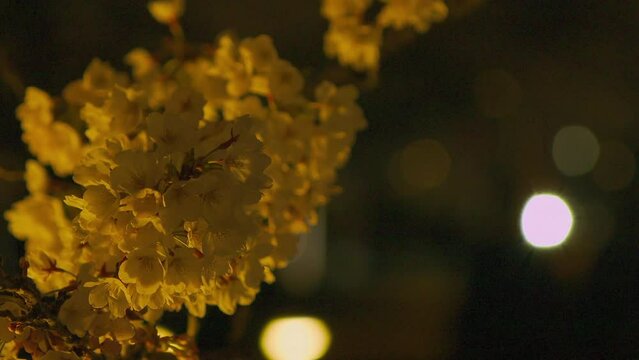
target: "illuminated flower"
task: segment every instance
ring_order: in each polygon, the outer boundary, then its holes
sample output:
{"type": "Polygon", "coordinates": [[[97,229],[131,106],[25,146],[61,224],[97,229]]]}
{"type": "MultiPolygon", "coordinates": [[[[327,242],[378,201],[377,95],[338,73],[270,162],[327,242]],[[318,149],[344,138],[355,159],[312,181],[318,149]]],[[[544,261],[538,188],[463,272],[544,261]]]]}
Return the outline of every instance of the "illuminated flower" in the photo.
{"type": "Polygon", "coordinates": [[[111,331],[116,341],[123,342],[132,338],[135,336],[135,329],[131,322],[125,318],[118,318],[113,320],[110,327],[111,331]]]}
{"type": "Polygon", "coordinates": [[[61,323],[73,334],[80,337],[84,336],[91,326],[96,314],[89,303],[89,288],[81,287],[74,291],[70,298],[65,301],[61,307],[58,316],[61,323]]]}
{"type": "Polygon", "coordinates": [[[201,285],[201,277],[202,267],[201,260],[197,258],[193,249],[185,248],[177,248],[173,250],[173,255],[167,259],[167,269],[165,282],[168,286],[173,288],[178,292],[192,292],[199,289],[201,285]]]}
{"type": "Polygon", "coordinates": [[[33,160],[27,160],[26,165],[25,179],[27,186],[27,188],[31,194],[42,193],[46,192],[48,184],[48,178],[46,170],[37,162],[33,160]]]}
{"type": "Polygon", "coordinates": [[[72,104],[80,106],[89,103],[100,107],[106,99],[112,87],[116,85],[124,86],[129,82],[126,76],[116,72],[109,64],[96,58],[92,60],[83,74],[82,79],[73,82],[66,86],[63,92],[63,96],[65,100],[72,104]]]}
{"type": "Polygon", "coordinates": [[[76,130],[66,123],[53,120],[53,101],[46,92],[30,86],[26,92],[24,103],[17,108],[16,115],[20,119],[23,131],[22,139],[29,147],[30,152],[34,154],[41,163],[51,165],[57,175],[67,175],[73,171],[73,167],[79,163],[82,155],[82,142],[76,130]]]}
{"type": "Polygon", "coordinates": [[[350,66],[359,71],[376,71],[379,65],[380,49],[382,38],[382,34],[379,28],[367,25],[363,25],[352,21],[343,21],[345,22],[332,23],[329,27],[324,39],[324,50],[329,57],[335,57],[343,66],[350,66]]]}
{"type": "Polygon", "coordinates": [[[196,184],[200,181],[177,181],[168,188],[163,197],[165,207],[160,212],[160,217],[165,229],[172,230],[184,221],[195,220],[202,214],[202,200],[196,184]]]}
{"type": "Polygon", "coordinates": [[[104,186],[87,186],[82,199],[74,196],[67,196],[65,202],[67,205],[81,209],[80,218],[85,229],[89,229],[94,228],[98,224],[103,222],[117,211],[119,206],[119,199],[116,193],[104,186]]]}
{"type": "MultiPolygon", "coordinates": [[[[132,68],[132,78],[113,69],[109,64],[94,58],[80,78],[66,86],[61,98],[53,98],[41,90],[29,87],[17,113],[23,129],[23,137],[35,159],[27,162],[25,178],[30,194],[5,213],[12,235],[24,241],[27,272],[40,291],[54,293],[61,304],[57,321],[75,336],[56,341],[38,328],[7,344],[1,355],[18,354],[22,348],[36,358],[64,359],[78,355],[117,358],[128,348],[156,345],[155,331],[148,332],[140,319],[150,320],[150,314],[187,309],[191,315],[203,317],[209,304],[228,314],[253,301],[263,282],[274,282],[273,268],[284,267],[297,251],[298,237],[317,221],[317,207],[324,205],[336,191],[337,170],[346,162],[357,133],[367,125],[354,87],[322,83],[316,88],[314,101],[306,97],[302,72],[281,57],[267,34],[241,40],[225,33],[209,51],[184,46],[179,19],[184,9],[184,0],[150,0],[148,8],[157,21],[168,25],[174,39],[175,58],[135,48],[124,59],[132,68]],[[68,175],[73,175],[74,187],[64,185],[68,175]],[[58,177],[49,179],[45,165],[58,177]]],[[[325,0],[321,11],[332,21],[326,40],[327,52],[343,64],[368,71],[377,69],[383,25],[363,24],[371,0],[325,0]]],[[[0,339],[13,339],[11,334],[0,333],[0,339]]]]}
{"type": "Polygon", "coordinates": [[[249,67],[261,71],[268,69],[278,58],[278,54],[273,44],[273,40],[267,35],[262,35],[252,38],[244,39],[240,45],[240,52],[249,67]]]}
{"type": "Polygon", "coordinates": [[[161,114],[157,113],[153,113],[147,118],[149,134],[158,146],[158,149],[161,154],[169,154],[177,152],[185,152],[191,148],[197,139],[197,134],[196,132],[199,120],[199,117],[184,116],[168,113],[161,114]]]}
{"type": "Polygon", "coordinates": [[[184,0],[154,0],[149,2],[148,7],[149,10],[152,15],[158,22],[168,24],[175,22],[180,17],[181,17],[184,10],[184,0]]]}
{"type": "Polygon", "coordinates": [[[160,223],[159,212],[162,206],[162,195],[156,190],[146,188],[141,190],[134,195],[130,195],[121,200],[120,211],[129,211],[132,213],[133,217],[131,221],[134,222],[136,227],[142,227],[150,223],[159,228],[161,227],[160,223]]]}
{"type": "Polygon", "coordinates": [[[35,127],[49,125],[53,120],[53,102],[50,96],[45,92],[35,87],[28,87],[26,90],[24,103],[19,106],[16,111],[16,115],[21,121],[24,128],[29,130],[35,127]]]}
{"type": "Polygon", "coordinates": [[[110,175],[110,179],[114,189],[118,191],[123,191],[132,195],[147,188],[154,188],[162,177],[164,168],[164,161],[151,153],[138,152],[129,150],[126,150],[117,155],[116,160],[117,167],[113,169],[110,175]]]}
{"type": "Polygon", "coordinates": [[[271,93],[276,100],[286,101],[291,99],[295,96],[303,89],[304,84],[304,80],[300,72],[288,62],[284,60],[277,60],[271,66],[268,73],[268,83],[271,93]]]}
{"type": "Polygon", "coordinates": [[[448,13],[448,8],[442,0],[389,0],[380,13],[378,17],[378,23],[384,26],[390,26],[399,29],[410,26],[419,32],[426,32],[434,22],[440,22],[444,20],[448,13]]]}
{"type": "Polygon", "coordinates": [[[371,4],[373,0],[323,0],[321,9],[322,15],[328,19],[333,20],[349,17],[358,17],[363,15],[363,14],[371,4]]]}
{"type": "Polygon", "coordinates": [[[91,288],[88,299],[90,304],[95,308],[107,308],[112,316],[118,318],[125,316],[126,312],[130,305],[130,297],[124,284],[120,280],[113,278],[104,278],[96,282],[88,282],[83,285],[86,287],[91,288]]]}
{"type": "Polygon", "coordinates": [[[140,79],[144,77],[152,74],[157,68],[157,62],[153,58],[151,54],[146,50],[141,48],[137,48],[130,51],[125,57],[125,62],[133,68],[133,74],[135,78],[140,79]]]}
{"type": "Polygon", "coordinates": [[[128,290],[131,295],[132,306],[134,310],[140,311],[147,307],[151,309],[158,310],[165,308],[172,303],[171,299],[169,295],[163,287],[159,287],[155,292],[149,294],[137,290],[138,285],[133,283],[128,285],[128,290]]]}
{"type": "Polygon", "coordinates": [[[135,283],[137,291],[142,294],[153,294],[160,286],[164,277],[164,268],[154,247],[148,248],[139,248],[129,253],[126,260],[121,264],[118,275],[124,283],[135,283]]]}

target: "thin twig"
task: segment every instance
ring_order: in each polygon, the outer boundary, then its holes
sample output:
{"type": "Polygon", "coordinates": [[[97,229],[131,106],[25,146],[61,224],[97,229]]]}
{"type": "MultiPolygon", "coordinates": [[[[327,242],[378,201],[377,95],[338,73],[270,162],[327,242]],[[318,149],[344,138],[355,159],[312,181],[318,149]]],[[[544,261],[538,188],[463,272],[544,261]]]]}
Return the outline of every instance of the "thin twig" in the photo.
{"type": "Polygon", "coordinates": [[[0,47],[0,81],[6,83],[11,90],[18,98],[23,99],[25,91],[25,87],[24,83],[21,78],[13,68],[8,58],[8,54],[6,50],[2,47],[0,47]]]}
{"type": "Polygon", "coordinates": [[[0,166],[0,180],[7,181],[15,182],[16,181],[22,181],[25,174],[21,171],[16,171],[8,170],[0,166]]]}
{"type": "Polygon", "coordinates": [[[169,29],[172,35],[174,40],[175,49],[175,54],[177,59],[182,60],[184,59],[185,51],[185,37],[183,29],[179,21],[177,19],[169,24],[169,29]]]}

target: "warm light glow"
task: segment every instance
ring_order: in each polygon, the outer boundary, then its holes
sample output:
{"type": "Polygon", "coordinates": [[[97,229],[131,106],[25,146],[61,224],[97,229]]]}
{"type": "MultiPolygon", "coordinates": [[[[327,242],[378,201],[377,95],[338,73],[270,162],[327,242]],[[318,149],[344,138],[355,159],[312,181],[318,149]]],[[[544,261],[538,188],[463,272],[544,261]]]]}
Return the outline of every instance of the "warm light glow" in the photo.
{"type": "Polygon", "coordinates": [[[557,246],[564,242],[569,234],[572,227],[573,221],[572,213],[566,202],[558,196],[550,194],[539,194],[531,197],[524,206],[521,217],[521,229],[526,241],[536,248],[547,248],[557,246]]]}
{"type": "Polygon", "coordinates": [[[559,130],[555,136],[553,144],[552,153],[553,159],[557,167],[564,175],[571,176],[576,176],[585,174],[591,171],[595,166],[599,157],[600,151],[599,143],[596,137],[588,128],[581,126],[566,126],[559,130]]]}
{"type": "Polygon", "coordinates": [[[321,358],[329,348],[331,340],[331,334],[324,322],[316,318],[308,317],[288,317],[274,320],[267,324],[262,332],[260,342],[260,346],[264,355],[271,360],[309,360],[321,358]]]}
{"type": "Polygon", "coordinates": [[[432,189],[441,185],[445,182],[449,174],[451,168],[452,160],[447,150],[439,141],[431,139],[421,139],[408,144],[392,159],[389,174],[391,184],[398,193],[404,195],[414,195],[432,189]]]}
{"type": "Polygon", "coordinates": [[[174,333],[172,330],[165,326],[161,325],[157,325],[156,328],[157,333],[159,337],[169,337],[174,335],[174,333]]]}

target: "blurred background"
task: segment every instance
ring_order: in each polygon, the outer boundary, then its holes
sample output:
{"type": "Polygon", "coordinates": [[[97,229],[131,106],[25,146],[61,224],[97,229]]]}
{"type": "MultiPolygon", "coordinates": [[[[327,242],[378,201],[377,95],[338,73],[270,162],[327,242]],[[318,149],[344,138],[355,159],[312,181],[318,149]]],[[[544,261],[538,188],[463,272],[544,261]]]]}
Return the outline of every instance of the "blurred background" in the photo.
{"type": "MultiPolygon", "coordinates": [[[[292,327],[279,327],[288,343],[309,331],[304,340],[331,335],[326,359],[467,359],[534,358],[538,359],[639,358],[639,196],[636,171],[639,128],[639,0],[449,0],[450,18],[423,35],[406,32],[391,33],[386,37],[378,83],[372,87],[360,76],[323,57],[322,37],[327,25],[319,13],[320,1],[276,0],[188,0],[184,23],[188,41],[212,42],[221,31],[229,30],[242,37],[265,33],[272,36],[281,56],[302,69],[312,85],[321,79],[362,84],[361,104],[369,121],[369,129],[360,134],[350,161],[339,177],[343,191],[322,212],[320,224],[302,243],[300,255],[273,285],[265,285],[254,304],[229,317],[211,308],[200,335],[200,346],[208,358],[261,358],[260,341],[264,328],[276,318],[307,315],[321,320],[327,328],[310,329],[317,322],[300,322],[292,327]],[[528,243],[520,227],[525,202],[537,193],[555,193],[572,211],[572,224],[560,224],[561,245],[542,249],[528,243]]],[[[21,171],[28,156],[14,112],[19,102],[19,84],[36,86],[57,95],[68,82],[78,78],[94,56],[125,70],[122,58],[133,47],[158,48],[169,33],[147,14],[145,1],[105,0],[1,1],[0,10],[0,166],[6,171],[21,171]]],[[[21,245],[6,232],[6,222],[0,218],[0,251],[7,269],[16,271],[21,245]]],[[[27,193],[22,182],[0,180],[0,209],[4,210],[27,193]]],[[[181,314],[168,314],[164,325],[176,332],[185,326],[181,314]]],[[[559,219],[542,206],[540,215],[559,219]]]]}

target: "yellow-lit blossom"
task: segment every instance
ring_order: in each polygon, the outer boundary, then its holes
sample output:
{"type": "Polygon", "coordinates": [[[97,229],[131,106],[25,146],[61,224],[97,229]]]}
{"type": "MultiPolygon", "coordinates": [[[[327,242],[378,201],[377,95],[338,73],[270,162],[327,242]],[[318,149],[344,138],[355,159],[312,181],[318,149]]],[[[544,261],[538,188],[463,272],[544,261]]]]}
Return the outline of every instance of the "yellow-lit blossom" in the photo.
{"type": "Polygon", "coordinates": [[[176,21],[182,14],[184,10],[184,0],[154,0],[149,2],[148,7],[149,11],[156,20],[161,23],[169,24],[176,21]]]}
{"type": "Polygon", "coordinates": [[[365,71],[369,70],[376,71],[379,64],[380,50],[382,39],[382,30],[374,26],[361,24],[349,19],[347,20],[338,22],[331,24],[325,35],[324,42],[324,49],[328,57],[335,57],[343,66],[350,66],[359,71],[365,71]]]}
{"type": "Polygon", "coordinates": [[[324,38],[324,50],[327,56],[337,59],[341,65],[351,67],[356,70],[362,72],[366,71],[374,73],[378,71],[384,31],[389,28],[400,30],[407,28],[411,28],[420,33],[428,31],[432,24],[443,21],[448,16],[448,8],[442,0],[379,0],[381,6],[376,15],[376,21],[366,20],[371,17],[369,13],[374,0],[322,0],[321,14],[329,21],[329,26],[324,38]]]}
{"type": "Polygon", "coordinates": [[[143,119],[142,110],[138,101],[140,95],[133,90],[121,88],[116,86],[107,96],[103,105],[99,106],[89,103],[85,104],[80,113],[80,117],[89,125],[85,134],[94,144],[98,144],[111,137],[122,136],[127,136],[133,133],[140,124],[143,119]]]}
{"type": "Polygon", "coordinates": [[[197,140],[197,130],[199,121],[202,116],[187,116],[177,113],[153,113],[147,118],[148,124],[148,131],[150,136],[155,142],[158,148],[158,152],[162,154],[170,154],[178,152],[185,152],[189,150],[197,140]]]}
{"type": "Polygon", "coordinates": [[[202,270],[201,259],[198,258],[196,254],[196,250],[182,247],[183,248],[176,248],[173,253],[169,258],[167,262],[167,270],[165,280],[167,287],[178,293],[186,292],[189,293],[199,290],[201,283],[201,274],[202,270]]]}
{"type": "Polygon", "coordinates": [[[406,27],[412,27],[419,32],[424,32],[428,30],[432,23],[441,22],[447,17],[448,12],[448,8],[442,0],[389,0],[378,16],[378,23],[384,26],[390,26],[396,29],[400,29],[406,27]]]}
{"type": "Polygon", "coordinates": [[[117,85],[121,86],[125,86],[128,82],[127,76],[121,73],[116,72],[109,64],[96,58],[92,60],[83,74],[82,79],[74,81],[67,85],[63,91],[63,96],[65,100],[71,104],[78,106],[84,105],[88,103],[98,106],[102,105],[108,96],[112,88],[117,85]]]}
{"type": "Polygon", "coordinates": [[[154,154],[149,154],[142,152],[130,150],[126,150],[117,155],[115,161],[116,166],[111,172],[111,176],[110,181],[115,191],[122,191],[133,196],[144,189],[156,187],[163,174],[163,167],[166,162],[154,154]]]}
{"type": "Polygon", "coordinates": [[[89,302],[90,288],[80,287],[64,303],[61,307],[58,316],[61,323],[73,334],[80,337],[84,336],[91,327],[96,315],[89,302]]]}
{"type": "Polygon", "coordinates": [[[156,292],[160,286],[164,277],[164,268],[159,255],[153,247],[135,249],[127,255],[127,259],[121,265],[118,275],[124,283],[135,283],[137,291],[142,294],[152,294],[156,292]]]}
{"type": "Polygon", "coordinates": [[[21,122],[23,131],[23,140],[29,147],[30,152],[34,154],[41,163],[52,166],[57,175],[68,175],[79,162],[82,155],[82,145],[81,140],[76,130],[68,124],[53,119],[53,103],[49,95],[43,91],[33,87],[28,87],[26,93],[24,103],[18,107],[16,113],[21,122]]]}
{"type": "Polygon", "coordinates": [[[28,87],[26,90],[24,103],[17,108],[16,113],[17,117],[24,123],[22,126],[30,130],[32,127],[45,126],[53,122],[53,101],[47,93],[35,87],[28,87]]]}
{"type": "Polygon", "coordinates": [[[46,194],[48,179],[45,169],[33,161],[28,161],[25,176],[30,195],[14,204],[4,215],[9,224],[9,230],[16,238],[26,241],[25,251],[27,260],[29,264],[28,273],[41,291],[45,292],[65,287],[73,280],[73,272],[77,271],[79,265],[72,260],[77,253],[76,243],[73,239],[72,225],[65,215],[62,200],[46,194]]]}
{"type": "Polygon", "coordinates": [[[283,60],[279,60],[272,63],[267,75],[270,92],[275,99],[283,101],[291,100],[302,90],[304,83],[303,78],[300,72],[288,62],[283,60]]]}
{"type": "Polygon", "coordinates": [[[46,170],[37,162],[33,160],[27,160],[26,164],[25,179],[26,184],[30,194],[41,193],[45,193],[47,189],[48,183],[48,178],[46,170]]]}
{"type": "Polygon", "coordinates": [[[250,73],[254,69],[259,71],[266,70],[278,59],[278,54],[271,38],[265,35],[261,35],[254,38],[248,38],[243,40],[240,45],[240,52],[246,64],[247,70],[250,73]]]}
{"type": "Polygon", "coordinates": [[[361,17],[370,6],[373,0],[324,0],[322,4],[321,11],[322,15],[331,20],[335,20],[350,17],[361,17]]]}
{"type": "Polygon", "coordinates": [[[118,318],[125,316],[127,310],[130,306],[130,296],[125,285],[120,280],[113,278],[104,278],[97,282],[88,282],[83,285],[92,289],[89,294],[89,303],[95,308],[107,308],[112,316],[118,318]]]}
{"type": "MultiPolygon", "coordinates": [[[[284,267],[297,251],[298,237],[317,221],[317,207],[325,205],[336,190],[337,170],[345,164],[358,132],[367,127],[363,112],[356,102],[359,94],[355,88],[324,82],[312,89],[298,68],[280,56],[271,38],[265,34],[240,40],[226,34],[206,53],[185,55],[176,47],[174,59],[135,48],[124,59],[132,68],[132,77],[95,58],[79,79],[66,86],[61,97],[55,100],[43,91],[30,87],[16,113],[24,131],[23,138],[36,159],[27,161],[25,177],[30,194],[5,213],[12,234],[25,242],[27,273],[41,292],[56,294],[60,305],[54,330],[34,330],[21,347],[49,360],[73,358],[76,347],[44,347],[56,331],[63,329],[94,353],[117,359],[131,345],[158,346],[154,320],[151,328],[141,320],[149,314],[185,309],[193,316],[203,317],[209,304],[230,315],[241,305],[250,305],[264,282],[274,282],[274,269],[284,267]]],[[[342,63],[366,70],[377,68],[382,28],[362,21],[372,0],[326,1],[322,11],[332,22],[326,49],[342,63]]],[[[169,25],[177,44],[182,30],[177,22],[185,7],[182,0],[158,0],[149,2],[149,10],[158,21],[169,25]]],[[[0,332],[0,338],[13,339],[13,334],[0,332]]]]}

